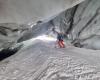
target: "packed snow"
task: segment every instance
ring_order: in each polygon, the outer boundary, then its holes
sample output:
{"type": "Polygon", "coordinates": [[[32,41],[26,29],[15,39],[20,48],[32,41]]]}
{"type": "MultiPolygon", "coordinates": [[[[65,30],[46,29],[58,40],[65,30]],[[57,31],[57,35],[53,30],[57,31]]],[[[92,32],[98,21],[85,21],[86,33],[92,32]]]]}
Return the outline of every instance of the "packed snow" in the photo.
{"type": "Polygon", "coordinates": [[[24,46],[19,52],[12,56],[8,58],[1,62],[0,63],[0,80],[100,80],[100,54],[98,49],[98,51],[83,49],[77,48],[70,45],[66,45],[66,48],[55,48],[55,44],[56,40],[57,39],[49,37],[45,35],[43,35],[43,36],[23,42],[24,46]]]}

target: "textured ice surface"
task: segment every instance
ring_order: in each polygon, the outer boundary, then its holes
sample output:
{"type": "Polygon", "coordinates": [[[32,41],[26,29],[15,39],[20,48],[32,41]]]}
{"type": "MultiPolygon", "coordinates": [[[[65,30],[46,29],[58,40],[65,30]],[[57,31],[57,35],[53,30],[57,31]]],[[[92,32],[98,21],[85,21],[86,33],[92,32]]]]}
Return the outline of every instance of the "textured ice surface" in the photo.
{"type": "Polygon", "coordinates": [[[34,42],[30,41],[31,45],[30,43],[27,47],[25,47],[16,54],[1,62],[0,63],[0,80],[100,80],[100,71],[99,73],[100,67],[99,61],[100,61],[99,51],[95,51],[91,50],[81,49],[73,47],[66,46],[68,47],[63,49],[55,48],[54,47],[54,42],[46,42],[39,40],[35,40],[34,42]],[[94,64],[97,63],[99,64],[94,64]]]}

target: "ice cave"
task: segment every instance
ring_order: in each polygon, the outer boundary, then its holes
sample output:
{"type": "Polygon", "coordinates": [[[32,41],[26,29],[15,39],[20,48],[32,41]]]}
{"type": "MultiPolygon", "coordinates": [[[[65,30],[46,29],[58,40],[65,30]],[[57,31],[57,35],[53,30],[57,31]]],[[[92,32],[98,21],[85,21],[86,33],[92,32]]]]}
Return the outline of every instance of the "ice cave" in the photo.
{"type": "Polygon", "coordinates": [[[100,21],[100,0],[0,0],[0,80],[100,80],[100,21]],[[63,33],[63,42],[64,46],[62,49],[62,45],[58,36],[60,32],[62,35],[63,33]]]}

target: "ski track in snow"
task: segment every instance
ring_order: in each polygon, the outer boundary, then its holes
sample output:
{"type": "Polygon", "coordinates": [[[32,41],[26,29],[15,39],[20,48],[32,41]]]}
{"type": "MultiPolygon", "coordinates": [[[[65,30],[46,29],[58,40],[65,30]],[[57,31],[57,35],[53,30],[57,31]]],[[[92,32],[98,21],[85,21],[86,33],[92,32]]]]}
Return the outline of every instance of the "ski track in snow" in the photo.
{"type": "Polygon", "coordinates": [[[66,51],[63,49],[56,49],[50,46],[53,44],[51,44],[45,43],[41,41],[42,42],[37,42],[34,44],[23,50],[11,57],[5,60],[0,63],[0,80],[100,80],[100,73],[96,68],[96,66],[90,65],[86,60],[75,57],[76,56],[67,55],[67,51],[66,51]],[[26,49],[28,50],[26,51],[25,51],[26,49]],[[33,47],[34,46],[36,47],[33,47]]]}

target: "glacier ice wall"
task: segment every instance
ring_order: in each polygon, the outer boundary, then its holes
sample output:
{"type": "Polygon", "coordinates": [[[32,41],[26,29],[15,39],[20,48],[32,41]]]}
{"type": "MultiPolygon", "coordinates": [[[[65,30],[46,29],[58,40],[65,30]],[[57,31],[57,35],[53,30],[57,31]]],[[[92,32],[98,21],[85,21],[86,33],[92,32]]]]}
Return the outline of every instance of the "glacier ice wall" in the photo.
{"type": "Polygon", "coordinates": [[[95,49],[100,49],[100,0],[86,0],[86,1],[66,11],[62,13],[53,20],[53,22],[55,26],[59,26],[62,31],[70,35],[70,38],[72,42],[75,46],[88,48],[95,49]]]}

